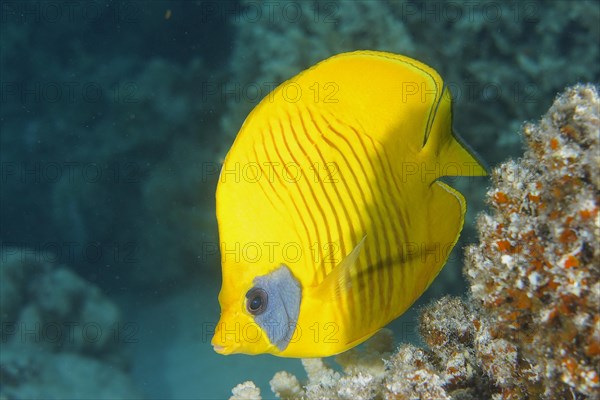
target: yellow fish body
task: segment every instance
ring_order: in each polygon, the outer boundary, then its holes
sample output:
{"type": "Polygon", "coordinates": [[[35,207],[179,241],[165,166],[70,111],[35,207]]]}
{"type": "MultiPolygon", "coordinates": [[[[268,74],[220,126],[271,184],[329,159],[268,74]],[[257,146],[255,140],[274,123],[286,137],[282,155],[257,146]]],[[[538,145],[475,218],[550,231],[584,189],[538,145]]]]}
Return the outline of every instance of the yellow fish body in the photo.
{"type": "Polygon", "coordinates": [[[336,55],[315,65],[280,85],[250,112],[224,162],[216,194],[223,279],[219,300],[222,313],[212,341],[215,351],[224,354],[239,353],[254,354],[267,353],[287,357],[322,357],[340,353],[366,340],[385,325],[402,314],[423,293],[442,268],[462,229],[465,211],[464,196],[437,179],[444,175],[482,176],[487,173],[478,161],[461,145],[452,132],[451,96],[437,72],[423,63],[401,55],[367,50],[336,55]]]}

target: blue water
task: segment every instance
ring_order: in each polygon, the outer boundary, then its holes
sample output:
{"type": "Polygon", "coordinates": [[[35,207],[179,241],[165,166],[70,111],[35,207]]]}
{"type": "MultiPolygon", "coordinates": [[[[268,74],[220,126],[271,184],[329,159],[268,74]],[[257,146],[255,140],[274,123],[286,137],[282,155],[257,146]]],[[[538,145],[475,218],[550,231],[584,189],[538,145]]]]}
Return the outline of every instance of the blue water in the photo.
{"type": "MultiPolygon", "coordinates": [[[[600,7],[596,1],[463,2],[459,1],[271,1],[2,1],[0,11],[0,164],[1,316],[0,398],[135,398],[178,399],[227,398],[233,386],[248,379],[255,381],[269,398],[268,380],[282,368],[303,376],[300,361],[266,356],[217,356],[209,340],[219,315],[220,266],[214,197],[220,164],[249,110],[277,84],[324,58],[340,52],[362,49],[393,51],[416,58],[439,70],[454,95],[454,128],[491,166],[522,153],[519,128],[523,122],[537,120],[562,88],[577,82],[599,82],[600,7]]],[[[477,239],[472,221],[483,206],[486,179],[452,180],[470,203],[464,232],[446,268],[418,304],[425,304],[435,296],[464,293],[461,247],[477,239]]],[[[418,343],[415,309],[390,325],[399,340],[418,343]]]]}

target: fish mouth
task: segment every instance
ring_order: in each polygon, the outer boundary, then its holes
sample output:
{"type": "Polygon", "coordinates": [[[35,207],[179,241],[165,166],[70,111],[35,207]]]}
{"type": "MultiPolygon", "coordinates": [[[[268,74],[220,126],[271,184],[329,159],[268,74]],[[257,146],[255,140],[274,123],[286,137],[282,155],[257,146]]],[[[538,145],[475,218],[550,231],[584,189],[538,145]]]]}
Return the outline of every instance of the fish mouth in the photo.
{"type": "Polygon", "coordinates": [[[220,354],[224,354],[226,350],[226,348],[224,346],[213,344],[213,349],[216,353],[220,354]]]}
{"type": "Polygon", "coordinates": [[[215,352],[222,355],[229,355],[235,353],[235,346],[229,346],[218,344],[213,343],[212,345],[215,352]]]}
{"type": "Polygon", "coordinates": [[[222,355],[228,355],[233,353],[235,349],[236,346],[218,339],[220,338],[215,334],[212,340],[211,339],[211,344],[215,352],[222,355]]]}
{"type": "Polygon", "coordinates": [[[232,313],[226,311],[222,313],[221,317],[216,326],[212,338],[210,342],[215,352],[223,355],[227,355],[239,352],[241,346],[243,346],[243,340],[241,331],[240,331],[242,324],[239,320],[239,316],[236,312],[232,313]]]}

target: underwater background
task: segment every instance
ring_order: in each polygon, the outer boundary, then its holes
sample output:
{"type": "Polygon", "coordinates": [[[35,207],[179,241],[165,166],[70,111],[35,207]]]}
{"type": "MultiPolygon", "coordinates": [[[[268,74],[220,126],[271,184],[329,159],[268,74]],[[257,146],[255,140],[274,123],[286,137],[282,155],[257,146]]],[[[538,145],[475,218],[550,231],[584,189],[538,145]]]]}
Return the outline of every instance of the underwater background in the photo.
{"type": "MultiPolygon", "coordinates": [[[[409,55],[437,69],[454,95],[454,128],[490,166],[523,154],[521,124],[539,120],[560,90],[578,82],[600,82],[600,4],[596,1],[230,1],[47,1],[2,1],[0,11],[0,316],[1,320],[0,399],[52,398],[57,399],[110,398],[184,399],[227,398],[236,384],[251,379],[269,394],[268,380],[280,369],[305,377],[300,361],[269,356],[219,356],[209,344],[219,315],[220,265],[214,196],[221,162],[248,112],[275,86],[318,61],[341,52],[362,49],[382,50],[409,55]]],[[[462,295],[467,287],[462,271],[464,246],[476,240],[475,217],[482,210],[489,179],[451,179],[467,198],[469,208],[462,236],[444,270],[414,308],[390,325],[397,342],[419,343],[415,309],[445,294],[462,295]]]]}

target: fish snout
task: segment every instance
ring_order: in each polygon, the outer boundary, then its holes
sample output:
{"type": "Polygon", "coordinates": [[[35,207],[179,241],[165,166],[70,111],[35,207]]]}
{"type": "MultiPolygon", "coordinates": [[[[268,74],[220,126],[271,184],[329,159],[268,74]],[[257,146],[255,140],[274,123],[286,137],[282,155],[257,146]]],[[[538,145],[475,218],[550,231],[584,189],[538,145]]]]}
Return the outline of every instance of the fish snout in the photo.
{"type": "Polygon", "coordinates": [[[228,347],[224,346],[220,344],[216,344],[214,338],[213,339],[211,342],[214,351],[219,354],[226,355],[231,354],[232,352],[232,350],[228,347]]]}
{"type": "Polygon", "coordinates": [[[225,355],[237,353],[250,354],[273,353],[276,347],[269,342],[268,336],[263,330],[260,325],[249,317],[240,312],[235,312],[226,311],[221,314],[221,318],[215,328],[215,331],[211,343],[215,352],[225,355]]]}
{"type": "Polygon", "coordinates": [[[241,333],[240,323],[234,320],[234,318],[225,318],[222,316],[217,325],[211,341],[214,351],[220,354],[226,355],[238,352],[237,351],[241,345],[241,333]]]}

